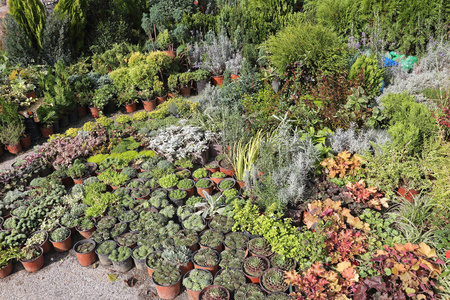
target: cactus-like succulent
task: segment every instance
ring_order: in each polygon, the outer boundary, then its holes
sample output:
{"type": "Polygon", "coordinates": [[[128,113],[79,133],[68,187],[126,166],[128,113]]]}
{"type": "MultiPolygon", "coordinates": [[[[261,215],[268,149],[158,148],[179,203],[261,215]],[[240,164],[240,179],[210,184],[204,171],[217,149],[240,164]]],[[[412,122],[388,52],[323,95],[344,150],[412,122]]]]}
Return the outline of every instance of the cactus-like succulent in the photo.
{"type": "Polygon", "coordinates": [[[272,292],[282,292],[286,291],[289,286],[285,281],[285,274],[283,270],[276,268],[271,268],[264,272],[261,277],[261,284],[267,291],[272,292]]]}
{"type": "Polygon", "coordinates": [[[244,250],[237,250],[229,249],[221,252],[221,256],[220,267],[224,269],[229,268],[234,268],[238,269],[241,268],[242,262],[243,262],[246,255],[246,251],[244,250]]]}
{"type": "Polygon", "coordinates": [[[234,299],[237,300],[263,300],[265,299],[265,295],[264,293],[258,285],[252,284],[244,284],[239,287],[236,291],[234,295],[234,299]]]}
{"type": "Polygon", "coordinates": [[[193,257],[193,260],[197,265],[205,267],[209,267],[217,265],[219,263],[220,257],[218,252],[212,249],[208,248],[202,248],[195,253],[193,257]]]}
{"type": "Polygon", "coordinates": [[[214,280],[214,284],[216,285],[220,285],[224,286],[230,291],[234,291],[237,289],[242,285],[246,283],[246,278],[244,274],[241,270],[231,269],[222,269],[219,274],[217,274],[214,280]]]}
{"type": "Polygon", "coordinates": [[[243,271],[248,275],[252,277],[258,277],[269,267],[268,265],[268,261],[264,257],[256,256],[252,256],[245,258],[243,265],[243,271]]]}
{"type": "Polygon", "coordinates": [[[249,251],[256,255],[264,256],[265,257],[269,257],[273,252],[271,246],[267,240],[265,238],[259,237],[260,238],[255,238],[249,241],[248,245],[249,251]]]}
{"type": "Polygon", "coordinates": [[[183,280],[183,285],[188,289],[192,291],[200,291],[202,290],[213,283],[213,277],[211,273],[209,271],[201,269],[193,269],[183,280]]]}
{"type": "Polygon", "coordinates": [[[222,232],[212,229],[208,230],[206,230],[201,236],[199,241],[201,245],[208,247],[214,248],[219,246],[223,243],[224,239],[224,236],[222,232]]]}
{"type": "Polygon", "coordinates": [[[227,233],[231,231],[233,226],[235,223],[234,219],[230,217],[223,215],[218,215],[214,216],[210,223],[210,228],[215,229],[222,232],[223,233],[227,233]]]}
{"type": "Polygon", "coordinates": [[[175,247],[166,249],[162,252],[162,258],[169,263],[179,266],[183,266],[187,264],[191,261],[193,252],[188,248],[184,246],[179,246],[175,247]]]}

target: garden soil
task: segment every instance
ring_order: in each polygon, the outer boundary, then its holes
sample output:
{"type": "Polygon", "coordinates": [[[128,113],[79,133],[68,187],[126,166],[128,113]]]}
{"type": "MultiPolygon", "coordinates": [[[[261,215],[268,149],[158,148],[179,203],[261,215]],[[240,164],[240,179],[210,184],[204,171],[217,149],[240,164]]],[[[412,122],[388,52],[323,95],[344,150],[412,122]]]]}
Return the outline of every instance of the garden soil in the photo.
{"type": "MultiPolygon", "coordinates": [[[[58,253],[53,250],[45,256],[45,263],[43,268],[35,273],[27,273],[20,263],[15,261],[13,271],[8,277],[0,279],[0,300],[19,300],[23,299],[32,300],[69,300],[73,299],[100,300],[129,300],[160,299],[156,293],[156,289],[150,277],[146,271],[140,271],[135,268],[124,274],[120,274],[111,269],[105,268],[99,265],[98,261],[91,266],[87,267],[80,266],[73,250],[63,253],[58,253]]],[[[30,149],[15,156],[5,152],[0,158],[0,170],[9,170],[14,162],[26,156],[32,150],[30,149]]],[[[91,116],[85,117],[69,126],[79,128],[86,122],[95,120],[91,116]]],[[[175,300],[187,300],[187,293],[182,289],[182,294],[175,300]]],[[[45,139],[41,138],[37,144],[45,143],[45,139]]]]}

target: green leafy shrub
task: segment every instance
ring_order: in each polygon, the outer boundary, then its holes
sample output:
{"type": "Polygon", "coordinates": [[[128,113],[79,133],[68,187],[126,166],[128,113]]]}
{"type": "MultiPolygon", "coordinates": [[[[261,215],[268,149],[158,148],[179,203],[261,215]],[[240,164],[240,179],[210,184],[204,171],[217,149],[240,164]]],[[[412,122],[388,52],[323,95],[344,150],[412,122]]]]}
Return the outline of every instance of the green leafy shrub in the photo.
{"type": "Polygon", "coordinates": [[[176,186],[178,182],[178,179],[176,175],[174,174],[169,174],[171,175],[167,175],[158,180],[158,184],[159,183],[161,187],[166,188],[172,188],[176,186]]]}
{"type": "Polygon", "coordinates": [[[67,15],[69,20],[69,35],[70,40],[74,46],[76,53],[80,53],[79,52],[83,46],[84,40],[86,21],[86,12],[88,0],[77,0],[73,1],[65,0],[60,0],[54,9],[54,13],[62,15],[67,15]]]}
{"type": "Polygon", "coordinates": [[[356,78],[363,71],[364,83],[363,88],[369,96],[375,96],[379,94],[383,83],[384,69],[380,68],[380,64],[377,58],[374,54],[368,56],[364,54],[358,58],[352,66],[349,73],[349,78],[352,79],[356,78]]]}
{"type": "Polygon", "coordinates": [[[45,11],[45,7],[40,1],[36,0],[28,0],[24,1],[18,0],[13,0],[8,3],[9,12],[14,18],[17,23],[22,29],[28,37],[32,45],[36,50],[40,50],[42,46],[42,38],[46,20],[45,11]]]}

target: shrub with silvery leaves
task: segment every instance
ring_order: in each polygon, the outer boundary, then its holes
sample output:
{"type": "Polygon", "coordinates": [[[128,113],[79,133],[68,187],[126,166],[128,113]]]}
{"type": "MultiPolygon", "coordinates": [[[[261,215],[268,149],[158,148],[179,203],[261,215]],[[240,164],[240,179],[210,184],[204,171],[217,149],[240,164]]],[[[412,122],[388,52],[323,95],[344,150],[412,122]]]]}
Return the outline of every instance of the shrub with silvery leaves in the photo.
{"type": "Polygon", "coordinates": [[[232,75],[238,75],[240,72],[242,67],[243,59],[240,52],[238,52],[235,56],[226,62],[226,69],[230,71],[232,75]]]}

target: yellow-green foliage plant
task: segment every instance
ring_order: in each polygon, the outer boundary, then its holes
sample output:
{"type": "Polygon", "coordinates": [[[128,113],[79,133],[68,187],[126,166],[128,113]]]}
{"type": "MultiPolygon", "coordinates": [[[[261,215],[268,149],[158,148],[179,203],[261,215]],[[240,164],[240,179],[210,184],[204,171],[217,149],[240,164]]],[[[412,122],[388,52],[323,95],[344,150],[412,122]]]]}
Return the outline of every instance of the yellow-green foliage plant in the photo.
{"type": "Polygon", "coordinates": [[[54,12],[61,15],[67,15],[69,20],[69,28],[70,40],[77,54],[83,46],[84,42],[85,29],[87,20],[86,19],[86,13],[88,0],[60,0],[55,7],[54,12]]]}
{"type": "Polygon", "coordinates": [[[43,4],[38,0],[10,0],[8,4],[9,12],[14,18],[18,25],[20,26],[31,41],[32,45],[36,50],[40,50],[42,47],[42,43],[43,33],[45,25],[46,19],[45,12],[45,8],[43,4]]]}
{"type": "Polygon", "coordinates": [[[238,143],[233,146],[231,155],[229,157],[235,171],[236,180],[243,181],[245,172],[247,172],[251,170],[256,161],[261,143],[264,137],[263,131],[258,131],[255,136],[254,135],[246,145],[243,141],[242,138],[238,143]]]}

